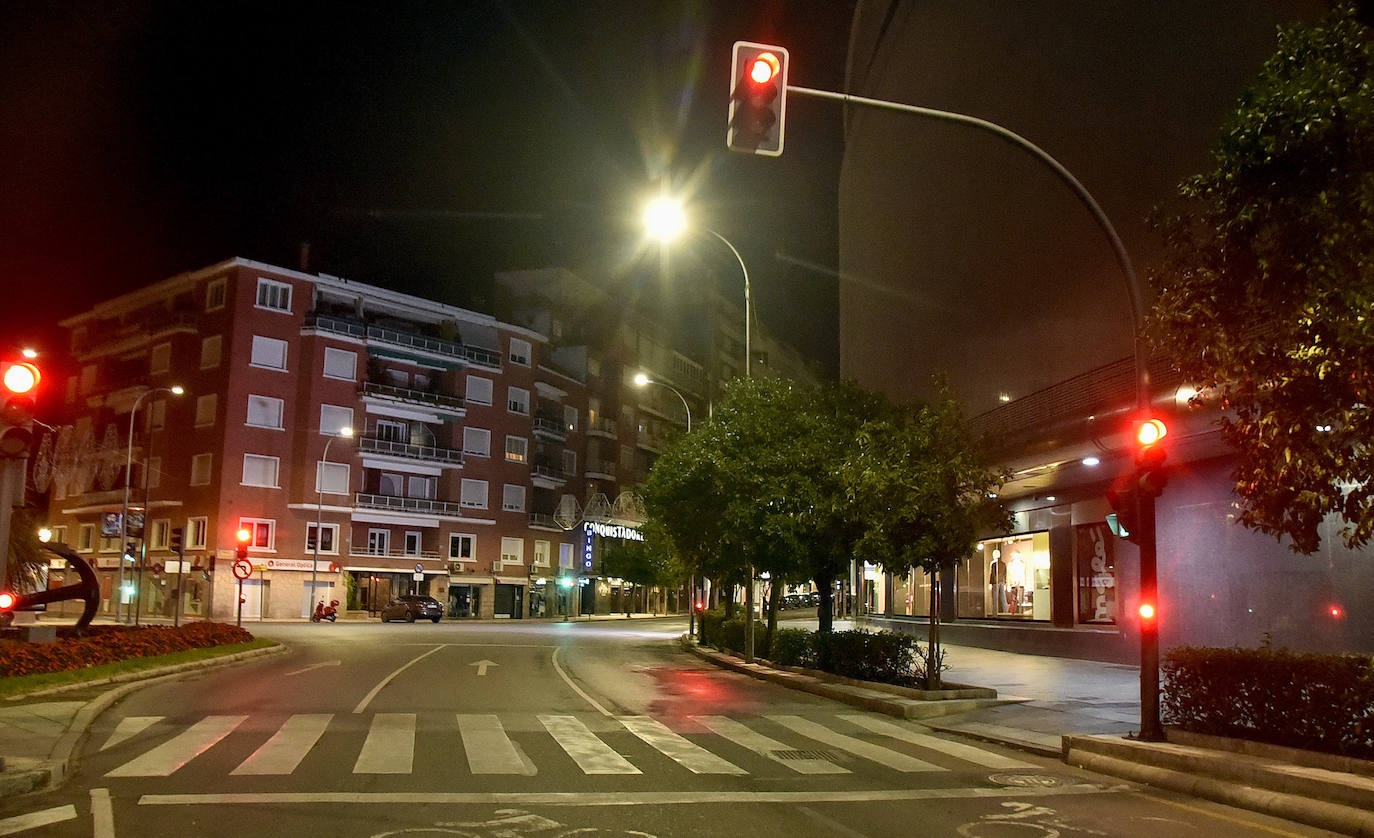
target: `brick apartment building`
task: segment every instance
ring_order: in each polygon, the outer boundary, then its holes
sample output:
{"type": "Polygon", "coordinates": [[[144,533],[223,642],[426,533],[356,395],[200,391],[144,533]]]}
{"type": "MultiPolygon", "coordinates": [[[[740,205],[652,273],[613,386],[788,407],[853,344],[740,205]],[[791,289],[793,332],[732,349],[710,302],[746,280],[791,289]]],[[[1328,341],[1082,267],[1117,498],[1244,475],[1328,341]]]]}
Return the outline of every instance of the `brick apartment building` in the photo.
{"type": "MultiPolygon", "coordinates": [[[[636,535],[639,512],[629,489],[641,481],[667,437],[686,422],[675,395],[630,386],[634,371],[646,371],[700,407],[708,390],[702,368],[646,329],[626,323],[594,346],[425,299],[326,275],[313,275],[238,258],[170,278],[99,305],[66,321],[74,367],[51,433],[34,457],[34,486],[48,497],[48,524],[55,538],[93,560],[102,581],[103,613],[112,614],[122,581],[129,611],[234,619],[240,588],[230,569],[239,530],[247,530],[253,574],[241,584],[245,619],[306,617],[316,601],[338,599],[349,612],[374,611],[399,593],[426,593],[444,603],[449,617],[547,616],[619,609],[633,601],[675,607],[676,592],[643,592],[599,575],[596,560],[605,538],[636,535]],[[127,495],[131,534],[121,546],[119,523],[127,495]],[[175,529],[183,532],[185,560],[179,563],[170,547],[175,529]]],[[[526,301],[526,321],[539,308],[526,301]]]]}

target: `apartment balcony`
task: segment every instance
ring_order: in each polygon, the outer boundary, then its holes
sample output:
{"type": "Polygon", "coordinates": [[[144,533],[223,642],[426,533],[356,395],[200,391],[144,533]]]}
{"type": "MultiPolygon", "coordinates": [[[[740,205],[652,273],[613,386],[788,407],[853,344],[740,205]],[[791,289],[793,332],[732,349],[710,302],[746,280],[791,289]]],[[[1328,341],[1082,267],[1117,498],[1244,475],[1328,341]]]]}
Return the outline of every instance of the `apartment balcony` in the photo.
{"type": "Polygon", "coordinates": [[[369,346],[388,346],[429,357],[455,362],[460,366],[470,364],[484,367],[497,371],[501,371],[501,357],[499,352],[408,331],[404,331],[355,320],[315,313],[306,316],[303,329],[340,335],[364,341],[369,346]]]}
{"type": "Polygon", "coordinates": [[[438,550],[425,550],[408,552],[401,548],[393,548],[385,550],[369,549],[362,547],[355,547],[349,550],[348,556],[358,558],[415,559],[427,559],[436,560],[442,558],[438,550]]]}
{"type": "Polygon", "coordinates": [[[461,451],[453,449],[417,445],[372,437],[359,437],[357,441],[357,450],[362,453],[407,459],[408,460],[440,464],[443,468],[461,468],[463,464],[463,456],[461,451]]]}
{"type": "Polygon", "coordinates": [[[647,430],[642,430],[637,433],[636,441],[637,447],[656,453],[661,453],[666,446],[666,440],[663,435],[647,430]]]}
{"type": "Polygon", "coordinates": [[[598,418],[594,421],[589,423],[586,430],[587,435],[611,439],[616,439],[618,436],[618,430],[616,420],[608,418],[598,418]]]}
{"type": "Polygon", "coordinates": [[[531,468],[531,481],[536,488],[551,489],[557,489],[566,484],[569,476],[560,469],[546,465],[535,464],[531,468]]]}
{"type": "Polygon", "coordinates": [[[466,413],[464,399],[455,396],[405,388],[373,382],[364,382],[359,391],[364,398],[372,398],[396,404],[423,408],[458,419],[463,419],[466,413]]]}
{"type": "Polygon", "coordinates": [[[195,334],[199,332],[199,318],[196,313],[183,311],[175,312],[160,311],[155,314],[145,316],[111,328],[104,324],[98,329],[93,329],[82,344],[73,348],[73,355],[79,360],[84,361],[94,357],[121,354],[136,350],[177,332],[195,334]]]}
{"type": "Polygon", "coordinates": [[[584,477],[591,479],[616,480],[616,465],[615,461],[595,459],[588,459],[585,466],[584,473],[584,477]]]}
{"type": "Polygon", "coordinates": [[[564,528],[559,525],[556,520],[554,515],[550,513],[534,512],[529,514],[529,526],[534,529],[558,532],[565,532],[564,528]]]}
{"type": "Polygon", "coordinates": [[[546,441],[555,442],[566,442],[568,435],[567,428],[561,421],[546,416],[536,415],[533,419],[533,433],[536,438],[546,441]]]}
{"type": "Polygon", "coordinates": [[[470,514],[471,509],[458,503],[432,499],[416,498],[370,493],[355,493],[355,507],[359,509],[372,509],[396,512],[404,512],[431,516],[464,517],[470,514]]]}

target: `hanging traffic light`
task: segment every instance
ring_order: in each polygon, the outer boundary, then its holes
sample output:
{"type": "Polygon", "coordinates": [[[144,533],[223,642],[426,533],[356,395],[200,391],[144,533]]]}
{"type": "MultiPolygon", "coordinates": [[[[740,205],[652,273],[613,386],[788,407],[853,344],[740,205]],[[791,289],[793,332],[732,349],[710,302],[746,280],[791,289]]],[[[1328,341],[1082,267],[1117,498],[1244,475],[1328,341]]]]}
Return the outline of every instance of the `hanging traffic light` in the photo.
{"type": "Polygon", "coordinates": [[[1167,484],[1168,475],[1163,463],[1168,456],[1161,441],[1167,434],[1167,427],[1163,421],[1152,418],[1140,422],[1136,428],[1136,447],[1135,460],[1137,468],[1137,486],[1144,497],[1158,497],[1167,484]]]}
{"type": "Polygon", "coordinates": [[[41,380],[41,374],[37,366],[27,361],[7,360],[0,363],[0,458],[22,458],[28,456],[33,438],[33,424],[38,386],[41,380]]]}
{"type": "Polygon", "coordinates": [[[248,543],[252,537],[252,532],[245,528],[240,528],[236,534],[238,542],[235,549],[235,559],[247,559],[248,543]]]}
{"type": "Polygon", "coordinates": [[[731,97],[728,122],[727,145],[729,149],[777,157],[782,153],[784,135],[788,53],[783,47],[741,41],[734,43],[731,73],[731,97]]]}

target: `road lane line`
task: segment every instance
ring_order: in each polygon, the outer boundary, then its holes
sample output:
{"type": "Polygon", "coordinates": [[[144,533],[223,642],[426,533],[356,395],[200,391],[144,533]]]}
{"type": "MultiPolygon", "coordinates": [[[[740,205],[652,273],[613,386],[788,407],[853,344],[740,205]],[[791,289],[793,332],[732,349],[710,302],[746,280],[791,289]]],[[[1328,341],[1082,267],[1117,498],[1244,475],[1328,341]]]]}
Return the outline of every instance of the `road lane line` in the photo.
{"type": "Polygon", "coordinates": [[[793,715],[766,715],[767,718],[802,735],[876,763],[901,772],[936,772],[948,770],[942,767],[857,738],[837,733],[822,725],[793,715]]]}
{"type": "Polygon", "coordinates": [[[94,788],[90,790],[93,825],[92,838],[115,838],[112,806],[108,788],[94,788]]]}
{"type": "Polygon", "coordinates": [[[168,776],[220,741],[245,720],[247,716],[212,716],[206,717],[170,740],[106,774],[107,777],[135,777],[168,776]]]}
{"type": "Polygon", "coordinates": [[[539,715],[538,719],[557,743],[575,761],[585,774],[591,775],[622,774],[641,774],[639,770],[621,755],[591,732],[581,721],[572,716],[539,715]]]}
{"type": "Polygon", "coordinates": [[[100,750],[105,750],[136,735],[155,723],[166,717],[163,716],[132,716],[121,719],[109,738],[100,750]]]}
{"type": "MultiPolygon", "coordinates": [[[[65,805],[28,813],[0,820],[0,836],[10,835],[36,828],[75,819],[77,815],[74,805],[65,805]]],[[[93,797],[97,790],[92,790],[93,797]]]]}
{"type": "Polygon", "coordinates": [[[445,646],[439,645],[411,660],[391,673],[374,686],[353,710],[353,714],[359,714],[363,712],[379,692],[395,678],[407,669],[429,655],[441,650],[445,646]]]}
{"type": "Polygon", "coordinates": [[[939,752],[984,767],[1002,769],[1039,769],[1038,765],[965,744],[946,740],[929,734],[921,733],[888,721],[858,714],[840,714],[839,718],[875,733],[939,752]]]}
{"type": "Polygon", "coordinates": [[[333,718],[333,714],[297,714],[290,717],[272,737],[229,774],[234,775],[287,775],[292,773],[317,742],[333,718]]]}
{"type": "Polygon", "coordinates": [[[742,775],[748,772],[681,736],[660,722],[647,716],[623,716],[616,719],[643,741],[696,774],[723,774],[742,775]]]}
{"type": "Polygon", "coordinates": [[[959,799],[985,799],[1042,798],[1073,795],[1120,794],[1135,787],[1076,784],[1057,787],[990,787],[850,790],[820,789],[793,791],[565,792],[311,792],[172,794],[147,794],[139,798],[138,805],[169,806],[200,805],[328,805],[353,804],[370,806],[383,805],[430,805],[559,806],[588,807],[774,803],[781,804],[847,803],[959,799]]]}
{"type": "Polygon", "coordinates": [[[460,733],[470,769],[473,774],[506,774],[531,775],[536,773],[535,767],[524,760],[507,735],[497,715],[479,714],[457,714],[460,733]]]}
{"type": "Polygon", "coordinates": [[[572,689],[595,709],[606,717],[612,717],[613,714],[579,687],[568,675],[559,664],[558,657],[562,647],[556,647],[552,654],[552,663],[556,671],[568,685],[572,689]]]}
{"type": "Polygon", "coordinates": [[[374,716],[361,752],[353,769],[353,774],[410,774],[413,766],[416,714],[410,713],[379,713],[374,716]]]}
{"type": "Polygon", "coordinates": [[[781,759],[776,756],[776,752],[789,750],[789,746],[755,731],[738,722],[723,716],[693,716],[692,718],[716,734],[745,748],[768,758],[802,774],[846,774],[850,772],[843,767],[824,759],[781,759]]]}

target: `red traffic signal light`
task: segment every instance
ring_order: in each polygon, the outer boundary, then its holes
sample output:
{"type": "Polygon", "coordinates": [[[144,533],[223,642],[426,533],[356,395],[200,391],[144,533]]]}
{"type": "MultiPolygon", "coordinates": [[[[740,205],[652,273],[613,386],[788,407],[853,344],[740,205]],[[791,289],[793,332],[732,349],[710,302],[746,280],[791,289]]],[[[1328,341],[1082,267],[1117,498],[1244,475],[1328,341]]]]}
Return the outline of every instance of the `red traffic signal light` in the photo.
{"type": "Polygon", "coordinates": [[[247,558],[248,542],[252,539],[253,535],[249,529],[245,528],[240,528],[235,535],[238,541],[235,550],[235,555],[236,559],[243,559],[247,558]]]}
{"type": "Polygon", "coordinates": [[[1144,621],[1153,621],[1157,615],[1155,607],[1151,602],[1142,602],[1137,610],[1143,622],[1144,621]]]}
{"type": "Polygon", "coordinates": [[[727,145],[730,149],[777,157],[782,153],[784,136],[788,54],[786,49],[776,46],[741,41],[734,44],[731,74],[731,98],[728,122],[727,145]]]}
{"type": "Polygon", "coordinates": [[[1163,421],[1156,418],[1150,418],[1140,422],[1135,428],[1135,437],[1137,445],[1135,460],[1137,468],[1137,484],[1140,492],[1147,497],[1158,497],[1167,484],[1168,475],[1163,463],[1168,455],[1161,442],[1168,433],[1167,427],[1163,421]]]}
{"type": "Polygon", "coordinates": [[[42,376],[37,366],[26,361],[4,361],[0,368],[0,457],[27,457],[33,440],[32,425],[36,404],[35,397],[42,376]]]}
{"type": "Polygon", "coordinates": [[[5,592],[0,592],[0,611],[10,611],[15,607],[18,601],[18,597],[12,593],[7,591],[5,592]]]}
{"type": "Polygon", "coordinates": [[[699,600],[695,602],[695,610],[698,612],[702,612],[706,609],[703,601],[699,600]]]}

